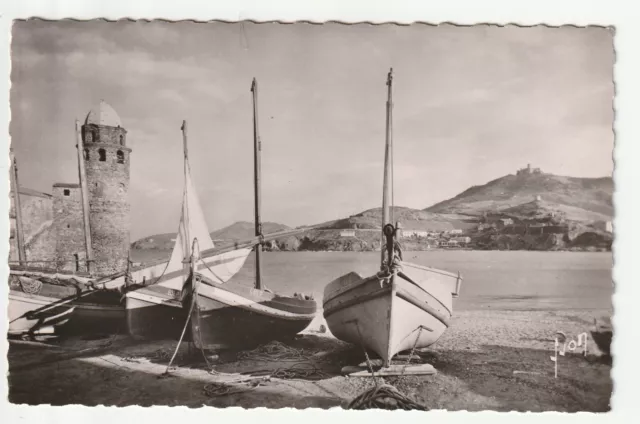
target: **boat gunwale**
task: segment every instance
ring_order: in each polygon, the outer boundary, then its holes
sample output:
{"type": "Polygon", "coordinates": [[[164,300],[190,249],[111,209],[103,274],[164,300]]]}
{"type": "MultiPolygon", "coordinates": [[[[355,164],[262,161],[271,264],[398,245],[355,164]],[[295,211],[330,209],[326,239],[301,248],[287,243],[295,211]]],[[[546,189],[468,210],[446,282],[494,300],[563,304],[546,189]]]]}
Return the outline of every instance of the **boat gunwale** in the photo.
{"type": "Polygon", "coordinates": [[[412,262],[402,261],[401,266],[407,265],[411,267],[423,270],[442,275],[451,277],[457,279],[464,280],[461,276],[452,272],[426,266],[416,264],[412,262]]]}
{"type": "MultiPolygon", "coordinates": [[[[359,279],[361,280],[350,282],[343,287],[339,287],[329,293],[326,293],[327,290],[333,282],[325,287],[325,296],[323,298],[323,306],[337,297],[349,292],[374,279],[381,279],[376,275],[371,276],[359,279]]],[[[402,275],[394,275],[394,279],[400,277],[402,280],[417,287],[422,291],[431,296],[450,312],[452,312],[444,303],[419,283],[412,280],[409,276],[402,272],[400,272],[402,275]]],[[[431,268],[424,267],[419,267],[430,272],[431,268]]],[[[353,273],[348,273],[337,279],[334,282],[345,276],[352,274],[353,273]]],[[[453,274],[449,274],[451,275],[459,278],[453,274]]],[[[455,295],[451,292],[452,297],[455,295]]],[[[446,273],[441,275],[447,275],[446,273]]]]}
{"type": "MultiPolygon", "coordinates": [[[[332,307],[327,308],[323,308],[323,315],[326,319],[329,316],[334,314],[339,311],[364,302],[383,296],[392,291],[391,286],[386,285],[386,286],[380,288],[367,294],[355,297],[350,300],[332,307]]],[[[331,299],[329,301],[335,300],[338,296],[331,299]]],[[[328,302],[323,304],[326,305],[328,302]]]]}
{"type": "MultiPolygon", "coordinates": [[[[427,303],[422,302],[399,284],[393,298],[397,297],[406,301],[417,307],[440,321],[448,328],[450,324],[450,319],[452,312],[438,300],[436,296],[426,291],[422,290],[422,292],[435,300],[444,307],[448,314],[444,314],[438,311],[427,303]]],[[[382,296],[393,291],[391,286],[386,286],[377,290],[354,298],[350,300],[332,307],[324,309],[323,314],[325,318],[347,308],[382,296]]],[[[403,279],[401,280],[408,284],[413,283],[403,279]]],[[[330,299],[335,301],[335,298],[330,299]]]]}
{"type": "MultiPolygon", "coordinates": [[[[65,298],[58,298],[40,295],[38,294],[31,294],[15,290],[10,290],[9,297],[10,300],[20,301],[25,303],[38,304],[45,306],[65,307],[92,310],[98,310],[118,312],[123,310],[122,304],[118,305],[111,304],[111,305],[96,303],[85,303],[80,301],[80,299],[74,300],[69,300],[68,302],[60,303],[58,306],[53,304],[67,299],[65,298]]],[[[76,296],[71,296],[68,298],[75,297],[76,296]]]]}
{"type": "MultiPolygon", "coordinates": [[[[262,315],[270,316],[288,320],[304,320],[306,319],[313,320],[317,314],[317,303],[313,300],[307,300],[290,297],[281,296],[264,290],[250,289],[250,291],[256,291],[262,294],[266,294],[269,298],[257,300],[247,297],[241,293],[237,293],[233,291],[221,284],[216,283],[201,275],[201,283],[213,289],[221,290],[231,294],[248,300],[255,303],[249,305],[241,304],[234,305],[220,299],[214,298],[198,291],[197,295],[208,299],[214,301],[225,304],[233,308],[239,308],[262,315]],[[301,313],[288,311],[280,309],[275,306],[262,303],[260,301],[264,301],[277,302],[277,298],[286,298],[300,303],[302,307],[313,305],[313,312],[307,313],[301,313]]],[[[200,313],[206,313],[204,310],[200,313]]]]}

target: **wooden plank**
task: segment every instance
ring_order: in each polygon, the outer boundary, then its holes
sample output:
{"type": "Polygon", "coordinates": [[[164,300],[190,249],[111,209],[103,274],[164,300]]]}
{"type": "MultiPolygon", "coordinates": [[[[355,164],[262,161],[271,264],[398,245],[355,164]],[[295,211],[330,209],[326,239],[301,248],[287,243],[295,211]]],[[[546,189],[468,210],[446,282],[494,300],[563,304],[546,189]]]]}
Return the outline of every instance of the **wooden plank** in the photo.
{"type": "MultiPolygon", "coordinates": [[[[411,365],[407,366],[403,365],[394,365],[374,371],[376,376],[389,376],[412,375],[432,375],[437,373],[437,371],[431,364],[420,364],[418,365],[411,365]]],[[[341,371],[344,374],[355,377],[371,377],[373,376],[367,367],[353,366],[344,366],[341,371]]]]}

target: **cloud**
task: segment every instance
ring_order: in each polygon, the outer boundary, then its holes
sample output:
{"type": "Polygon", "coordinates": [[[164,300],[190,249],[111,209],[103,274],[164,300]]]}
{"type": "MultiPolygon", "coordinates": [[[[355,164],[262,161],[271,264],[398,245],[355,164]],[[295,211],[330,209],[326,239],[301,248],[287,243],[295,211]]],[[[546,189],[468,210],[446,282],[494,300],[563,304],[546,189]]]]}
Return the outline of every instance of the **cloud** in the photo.
{"type": "Polygon", "coordinates": [[[133,148],[131,163],[131,199],[135,237],[146,232],[173,230],[182,182],[182,119],[189,121],[189,147],[193,177],[212,227],[241,217],[251,217],[253,158],[251,79],[258,77],[265,218],[294,225],[328,220],[376,206],[380,199],[385,132],[386,72],[394,66],[394,130],[396,201],[409,206],[424,207],[504,174],[530,162],[550,172],[581,176],[597,176],[611,173],[613,48],[610,31],[594,28],[407,26],[282,25],[41,21],[16,22],[12,40],[11,133],[27,186],[46,191],[54,181],[75,181],[74,118],[82,118],[102,97],[115,108],[128,132],[128,145],[133,148]]]}

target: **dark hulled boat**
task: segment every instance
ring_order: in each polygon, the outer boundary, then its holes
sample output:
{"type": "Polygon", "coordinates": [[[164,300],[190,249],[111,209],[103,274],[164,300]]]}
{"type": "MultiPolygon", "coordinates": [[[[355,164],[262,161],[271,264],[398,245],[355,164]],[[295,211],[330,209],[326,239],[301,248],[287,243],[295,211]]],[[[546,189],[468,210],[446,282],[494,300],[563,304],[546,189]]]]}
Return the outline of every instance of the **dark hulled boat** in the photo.
{"type": "MultiPolygon", "coordinates": [[[[260,266],[261,244],[267,239],[257,230],[255,239],[242,245],[216,248],[212,241],[194,188],[191,181],[187,150],[186,121],[182,126],[184,143],[185,179],[182,214],[178,233],[170,260],[163,266],[157,266],[151,276],[133,273],[134,281],[146,280],[152,282],[137,290],[128,291],[126,295],[127,323],[131,334],[148,338],[179,338],[183,336],[194,341],[197,346],[204,349],[241,348],[257,345],[271,340],[291,338],[308,326],[315,316],[317,308],[315,300],[302,296],[289,296],[279,295],[261,287],[260,266]],[[256,251],[257,271],[256,285],[252,289],[229,281],[242,268],[253,247],[256,251]]],[[[304,230],[293,230],[278,235],[299,233],[304,230]]],[[[257,228],[261,227],[257,218],[257,228]]]]}

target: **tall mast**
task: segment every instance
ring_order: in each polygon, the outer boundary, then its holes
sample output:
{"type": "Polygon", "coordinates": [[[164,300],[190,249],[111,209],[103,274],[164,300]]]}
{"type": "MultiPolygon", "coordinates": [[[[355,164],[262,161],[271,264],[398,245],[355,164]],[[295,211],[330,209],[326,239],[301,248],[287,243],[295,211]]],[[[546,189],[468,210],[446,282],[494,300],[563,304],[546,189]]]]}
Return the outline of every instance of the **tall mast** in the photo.
{"type": "Polygon", "coordinates": [[[192,254],[191,250],[191,246],[193,242],[190,237],[189,226],[189,218],[188,214],[185,214],[185,208],[188,213],[188,204],[189,203],[185,204],[189,198],[187,191],[189,190],[190,186],[187,180],[190,170],[188,162],[188,154],[187,131],[187,121],[184,119],[181,128],[183,139],[184,168],[185,191],[183,199],[183,224],[185,229],[186,247],[185,253],[188,255],[186,259],[190,259],[192,254]]]}
{"type": "Polygon", "coordinates": [[[24,239],[22,221],[22,214],[19,190],[17,162],[14,154],[13,153],[13,149],[10,149],[11,163],[11,176],[12,188],[14,199],[14,208],[16,220],[16,235],[18,256],[20,265],[23,265],[26,260],[26,255],[24,243],[24,239]]]}
{"type": "MultiPolygon", "coordinates": [[[[382,216],[382,230],[389,222],[389,205],[391,185],[390,182],[390,163],[392,152],[391,146],[392,140],[392,110],[393,106],[392,99],[392,81],[393,77],[391,68],[388,74],[387,82],[388,90],[388,97],[386,105],[386,127],[385,150],[384,172],[383,187],[382,216]]],[[[384,262],[386,251],[384,234],[381,237],[381,261],[384,262]]]]}
{"type": "MultiPolygon", "coordinates": [[[[258,102],[258,86],[255,77],[252,82],[251,90],[253,94],[253,124],[254,146],[254,175],[255,207],[255,235],[262,240],[262,227],[260,214],[261,204],[261,163],[260,159],[261,143],[259,135],[257,106],[258,102]]],[[[255,289],[262,290],[261,269],[262,243],[256,245],[256,272],[255,289]]]]}
{"type": "Polygon", "coordinates": [[[93,256],[92,243],[90,230],[88,189],[87,184],[84,157],[84,148],[79,121],[75,120],[75,125],[77,145],[78,163],[79,172],[80,190],[83,214],[84,233],[85,239],[86,261],[86,269],[89,274],[92,274],[93,256]]]}

